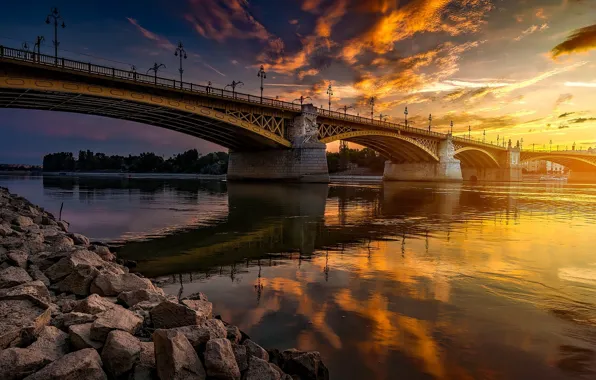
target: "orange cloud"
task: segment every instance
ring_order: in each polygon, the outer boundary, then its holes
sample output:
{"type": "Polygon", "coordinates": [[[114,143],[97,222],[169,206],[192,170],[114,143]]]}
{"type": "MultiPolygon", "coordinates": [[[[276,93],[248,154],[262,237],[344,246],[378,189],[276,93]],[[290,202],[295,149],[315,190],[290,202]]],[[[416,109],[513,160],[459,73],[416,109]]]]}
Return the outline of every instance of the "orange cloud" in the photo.
{"type": "Polygon", "coordinates": [[[596,24],[575,30],[564,42],[554,47],[551,52],[553,58],[556,58],[564,54],[570,54],[578,52],[586,52],[590,50],[596,49],[596,24]]]}

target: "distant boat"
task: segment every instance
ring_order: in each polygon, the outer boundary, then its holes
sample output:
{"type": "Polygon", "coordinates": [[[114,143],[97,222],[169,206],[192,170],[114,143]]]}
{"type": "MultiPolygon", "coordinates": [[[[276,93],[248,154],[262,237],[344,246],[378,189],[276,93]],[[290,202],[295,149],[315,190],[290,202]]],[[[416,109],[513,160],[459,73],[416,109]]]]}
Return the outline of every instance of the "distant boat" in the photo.
{"type": "Polygon", "coordinates": [[[541,176],[540,179],[540,181],[567,181],[567,178],[565,177],[544,176],[541,176]]]}

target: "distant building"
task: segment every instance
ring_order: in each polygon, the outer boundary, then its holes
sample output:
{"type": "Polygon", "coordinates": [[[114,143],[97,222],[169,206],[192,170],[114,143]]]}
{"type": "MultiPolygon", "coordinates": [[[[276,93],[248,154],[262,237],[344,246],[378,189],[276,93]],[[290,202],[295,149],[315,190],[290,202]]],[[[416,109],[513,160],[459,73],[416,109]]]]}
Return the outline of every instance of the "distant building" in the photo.
{"type": "Polygon", "coordinates": [[[542,160],[536,160],[532,161],[527,161],[522,163],[522,167],[526,169],[527,172],[532,173],[549,173],[560,174],[565,172],[566,168],[562,165],[550,161],[542,160]]]}

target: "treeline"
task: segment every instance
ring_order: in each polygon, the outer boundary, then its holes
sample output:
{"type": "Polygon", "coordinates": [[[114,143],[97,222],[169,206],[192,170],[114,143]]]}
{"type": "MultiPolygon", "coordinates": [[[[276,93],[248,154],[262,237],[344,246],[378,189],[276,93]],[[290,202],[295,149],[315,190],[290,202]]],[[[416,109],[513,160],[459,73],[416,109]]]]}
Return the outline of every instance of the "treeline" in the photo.
{"type": "Polygon", "coordinates": [[[45,155],[43,161],[43,170],[51,172],[56,171],[72,171],[91,172],[95,171],[118,172],[188,173],[211,174],[223,174],[227,173],[228,153],[222,152],[217,152],[201,155],[195,148],[166,159],[161,156],[149,152],[138,155],[121,156],[117,155],[107,155],[103,153],[95,153],[89,150],[85,151],[79,151],[77,159],[71,152],[62,152],[45,155]]]}
{"type": "Polygon", "coordinates": [[[352,149],[348,149],[344,152],[336,152],[338,153],[327,152],[327,159],[329,172],[332,173],[346,170],[349,163],[357,165],[359,167],[369,168],[372,173],[383,173],[386,158],[385,158],[372,149],[368,148],[364,148],[360,150],[352,149]]]}

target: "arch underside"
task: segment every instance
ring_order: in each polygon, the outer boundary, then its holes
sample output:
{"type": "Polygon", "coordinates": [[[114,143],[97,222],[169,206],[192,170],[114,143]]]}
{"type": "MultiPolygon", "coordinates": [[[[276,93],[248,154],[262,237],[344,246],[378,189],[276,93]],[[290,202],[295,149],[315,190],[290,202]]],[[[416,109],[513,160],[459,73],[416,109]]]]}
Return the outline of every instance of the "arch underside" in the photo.
{"type": "Polygon", "coordinates": [[[481,168],[499,168],[500,166],[496,158],[489,153],[484,150],[472,147],[466,147],[456,151],[453,156],[460,161],[462,167],[481,168]]]}
{"type": "Polygon", "coordinates": [[[373,149],[386,158],[394,163],[405,163],[428,162],[437,162],[438,160],[425,151],[407,141],[395,138],[383,136],[369,136],[352,137],[343,140],[373,149]]]}
{"type": "Polygon", "coordinates": [[[568,168],[573,171],[584,172],[596,172],[596,158],[593,158],[594,162],[593,162],[586,158],[570,156],[544,155],[539,156],[524,158],[522,162],[536,161],[541,160],[550,161],[564,166],[568,168]]]}
{"type": "MultiPolygon", "coordinates": [[[[211,142],[234,151],[241,151],[260,150],[289,147],[291,144],[286,140],[267,131],[259,130],[255,133],[249,129],[259,128],[252,125],[241,127],[225,120],[237,119],[213,110],[208,117],[196,111],[186,111],[180,107],[176,108],[166,105],[152,104],[147,101],[136,101],[132,99],[121,99],[98,95],[61,91],[49,91],[26,88],[5,88],[0,86],[0,108],[13,108],[43,110],[64,112],[93,115],[132,121],[159,127],[179,132],[211,142]],[[271,135],[270,139],[263,134],[271,135]]],[[[248,124],[241,120],[237,120],[238,124],[248,124]]]]}

